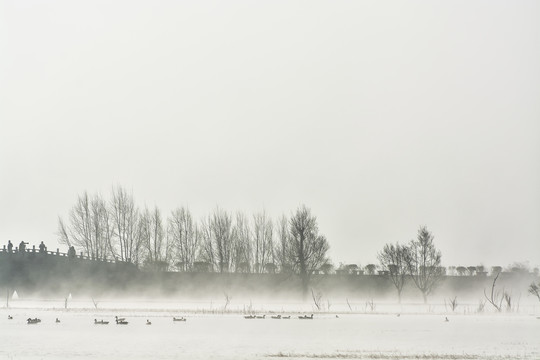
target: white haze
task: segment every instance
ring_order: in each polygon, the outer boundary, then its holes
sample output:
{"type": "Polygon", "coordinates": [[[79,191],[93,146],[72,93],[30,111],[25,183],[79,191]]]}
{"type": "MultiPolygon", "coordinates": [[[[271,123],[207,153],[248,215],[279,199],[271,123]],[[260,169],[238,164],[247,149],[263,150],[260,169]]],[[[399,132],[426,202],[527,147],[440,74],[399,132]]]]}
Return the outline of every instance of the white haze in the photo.
{"type": "Polygon", "coordinates": [[[302,203],[311,207],[331,245],[331,258],[336,262],[368,264],[386,242],[407,241],[414,237],[419,226],[427,224],[443,254],[444,265],[505,265],[514,261],[529,261],[532,266],[540,264],[540,3],[536,1],[361,1],[227,1],[178,2],[174,1],[1,1],[0,10],[0,243],[44,240],[50,248],[55,248],[57,215],[65,216],[77,197],[86,190],[108,196],[112,185],[121,184],[132,190],[140,205],[157,205],[166,213],[178,206],[188,205],[198,218],[218,206],[231,211],[255,212],[264,208],[274,217],[289,213],[302,203]]]}

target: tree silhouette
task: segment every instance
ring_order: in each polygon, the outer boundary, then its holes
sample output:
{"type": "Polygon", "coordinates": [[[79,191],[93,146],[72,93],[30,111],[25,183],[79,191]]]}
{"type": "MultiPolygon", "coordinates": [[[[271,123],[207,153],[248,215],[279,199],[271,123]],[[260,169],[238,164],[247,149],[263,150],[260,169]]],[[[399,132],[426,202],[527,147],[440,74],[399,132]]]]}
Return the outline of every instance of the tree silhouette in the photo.
{"type": "Polygon", "coordinates": [[[406,263],[408,247],[398,244],[386,244],[383,249],[378,255],[379,262],[383,268],[388,270],[390,278],[398,293],[398,300],[401,304],[401,295],[406,279],[408,271],[407,262],[406,263]]]}
{"type": "Polygon", "coordinates": [[[417,239],[411,241],[407,253],[406,262],[409,273],[418,289],[422,292],[424,303],[427,303],[427,297],[433,290],[441,280],[443,275],[443,271],[441,267],[441,252],[435,248],[433,241],[434,237],[425,226],[421,226],[418,232],[417,239]]]}
{"type": "Polygon", "coordinates": [[[289,258],[292,265],[299,274],[302,282],[302,293],[305,299],[307,297],[310,277],[313,270],[317,269],[328,261],[326,254],[329,249],[329,245],[325,236],[319,234],[316,217],[312,215],[309,209],[303,205],[297,209],[296,213],[290,218],[290,235],[289,258]]]}

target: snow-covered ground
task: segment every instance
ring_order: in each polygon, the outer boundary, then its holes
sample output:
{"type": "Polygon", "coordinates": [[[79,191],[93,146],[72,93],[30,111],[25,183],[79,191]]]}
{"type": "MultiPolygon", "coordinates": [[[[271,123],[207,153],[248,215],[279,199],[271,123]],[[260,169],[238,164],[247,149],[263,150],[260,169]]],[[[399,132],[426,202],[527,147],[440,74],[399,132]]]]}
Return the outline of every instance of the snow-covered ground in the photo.
{"type": "Polygon", "coordinates": [[[513,313],[495,313],[487,311],[478,314],[459,307],[453,312],[442,305],[437,306],[413,305],[393,306],[381,304],[372,311],[364,303],[330,304],[330,311],[321,312],[313,311],[313,304],[276,303],[256,304],[232,302],[224,312],[224,303],[212,302],[189,303],[100,301],[95,309],[93,302],[69,300],[67,311],[62,301],[38,301],[18,300],[0,310],[0,332],[1,336],[0,359],[262,359],[282,358],[407,359],[540,359],[540,321],[536,308],[532,306],[513,313]],[[246,320],[242,312],[247,308],[260,315],[267,314],[265,319],[246,320]],[[291,315],[291,319],[276,320],[269,317],[282,311],[291,315]],[[114,315],[125,317],[130,324],[121,326],[114,323],[114,315]],[[298,320],[298,314],[315,312],[314,320],[298,320]],[[26,320],[37,316],[43,321],[36,325],[27,325],[26,320]],[[110,325],[94,325],[94,319],[110,320],[110,325]],[[173,316],[187,316],[187,322],[172,322],[173,316]],[[61,322],[55,324],[55,318],[59,318],[61,322]],[[153,325],[145,325],[148,319],[153,325]]]}

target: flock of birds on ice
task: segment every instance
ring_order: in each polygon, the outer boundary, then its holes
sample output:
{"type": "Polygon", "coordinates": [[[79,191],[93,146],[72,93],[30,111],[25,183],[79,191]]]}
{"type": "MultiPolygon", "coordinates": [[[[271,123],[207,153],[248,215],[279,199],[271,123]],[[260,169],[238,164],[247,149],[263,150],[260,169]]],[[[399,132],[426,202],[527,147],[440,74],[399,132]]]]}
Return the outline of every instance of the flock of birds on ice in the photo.
{"type": "MultiPolygon", "coordinates": [[[[118,325],[127,325],[130,323],[124,318],[120,318],[117,316],[115,316],[115,323],[118,325]]],[[[243,317],[246,319],[265,319],[267,315],[247,315],[243,317]]],[[[37,324],[41,323],[41,319],[37,318],[27,318],[27,324],[37,324]]],[[[94,325],[108,325],[110,322],[102,319],[100,320],[94,319],[94,325]]],[[[312,315],[304,315],[298,316],[298,319],[303,320],[313,320],[315,315],[311,314],[312,315]]],[[[279,315],[271,315],[270,318],[275,319],[291,319],[291,315],[285,316],[279,315]]],[[[188,320],[183,316],[181,317],[173,317],[172,320],[174,322],[185,322],[188,320]]],[[[146,325],[152,325],[151,321],[146,320],[146,325]]],[[[12,316],[8,314],[8,320],[13,320],[12,316]]],[[[54,323],[59,323],[61,322],[57,317],[54,323]]],[[[445,322],[449,322],[448,317],[445,317],[445,322]]],[[[337,314],[335,318],[340,318],[337,314]]],[[[401,314],[397,314],[398,318],[401,314]]]]}
{"type": "MultiPolygon", "coordinates": [[[[130,323],[125,319],[127,318],[121,318],[117,316],[115,316],[115,323],[118,325],[127,325],[130,323]]],[[[41,323],[41,319],[37,318],[29,318],[26,320],[27,324],[37,324],[41,323]]],[[[94,324],[97,325],[107,325],[111,322],[102,319],[100,320],[94,319],[94,324]]],[[[181,316],[183,317],[173,317],[173,322],[183,322],[187,321],[186,317],[181,316]]],[[[147,318],[146,323],[146,325],[151,325],[152,323],[147,318]]],[[[55,322],[56,323],[61,323],[61,322],[58,317],[57,319],[56,317],[55,322]]],[[[13,316],[9,315],[8,316],[8,320],[13,320],[13,316]]]]}

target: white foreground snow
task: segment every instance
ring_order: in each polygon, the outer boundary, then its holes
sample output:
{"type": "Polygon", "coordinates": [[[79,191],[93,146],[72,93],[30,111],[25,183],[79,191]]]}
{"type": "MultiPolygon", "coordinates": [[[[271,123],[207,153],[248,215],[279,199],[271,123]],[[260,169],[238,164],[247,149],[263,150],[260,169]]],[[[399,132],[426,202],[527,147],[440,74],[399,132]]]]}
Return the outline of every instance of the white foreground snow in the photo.
{"type": "Polygon", "coordinates": [[[315,314],[314,320],[298,320],[299,313],[293,313],[290,320],[276,320],[269,317],[274,314],[267,311],[265,319],[246,320],[241,313],[217,313],[171,309],[165,304],[147,303],[128,304],[124,308],[118,303],[99,303],[98,309],[73,305],[68,311],[51,302],[19,302],[0,310],[0,332],[3,346],[0,346],[0,359],[226,359],[329,358],[362,359],[540,359],[540,320],[533,314],[466,314],[402,313],[399,317],[396,312],[371,314],[333,313],[315,314]],[[115,325],[114,315],[127,318],[129,325],[115,325]],[[25,320],[30,317],[42,318],[41,324],[28,325],[25,320]],[[110,325],[94,325],[94,319],[110,320],[110,325]],[[187,316],[187,322],[172,322],[173,316],[187,316]],[[148,318],[153,325],[145,325],[148,318]],[[62,323],[55,323],[55,318],[59,318],[62,323]],[[8,315],[14,316],[8,321],[8,315]]]}

